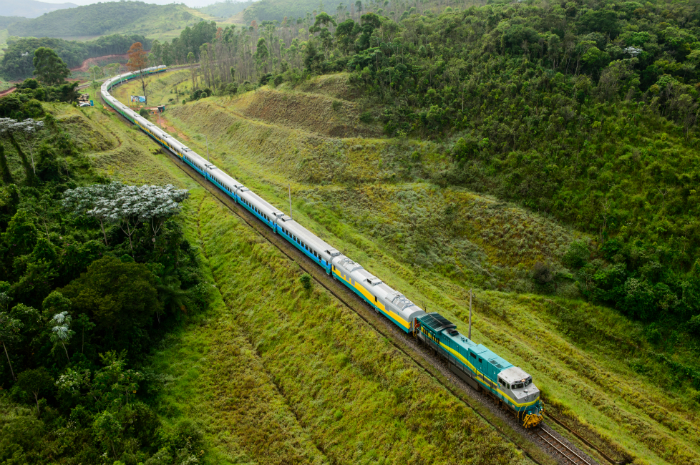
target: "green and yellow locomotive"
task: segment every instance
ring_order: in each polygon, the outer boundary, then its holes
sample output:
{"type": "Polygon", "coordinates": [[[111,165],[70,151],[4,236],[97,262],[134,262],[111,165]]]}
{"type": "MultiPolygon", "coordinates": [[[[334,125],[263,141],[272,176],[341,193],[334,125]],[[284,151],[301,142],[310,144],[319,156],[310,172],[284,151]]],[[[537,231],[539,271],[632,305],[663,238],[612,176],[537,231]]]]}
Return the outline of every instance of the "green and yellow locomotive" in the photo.
{"type": "Polygon", "coordinates": [[[455,325],[438,313],[429,313],[417,317],[414,329],[416,336],[448,361],[451,371],[474,388],[485,391],[509,408],[526,428],[537,426],[541,422],[544,406],[540,399],[540,391],[532,382],[532,377],[520,368],[514,366],[482,345],[474,342],[457,331],[455,325]]]}

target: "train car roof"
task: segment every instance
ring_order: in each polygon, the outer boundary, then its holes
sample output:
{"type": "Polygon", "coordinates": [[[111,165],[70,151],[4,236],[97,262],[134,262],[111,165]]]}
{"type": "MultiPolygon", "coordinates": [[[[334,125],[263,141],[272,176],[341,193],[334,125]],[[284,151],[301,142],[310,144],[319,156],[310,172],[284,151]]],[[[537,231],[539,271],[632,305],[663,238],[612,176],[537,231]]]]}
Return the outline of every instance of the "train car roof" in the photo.
{"type": "Polygon", "coordinates": [[[252,191],[245,187],[241,191],[239,195],[243,196],[244,195],[247,197],[251,197],[255,202],[260,204],[264,207],[268,209],[270,213],[275,212],[279,212],[281,211],[260,197],[252,191]]]}
{"type": "Polygon", "coordinates": [[[283,222],[278,222],[278,224],[292,232],[304,242],[309,245],[312,246],[322,252],[333,251],[336,249],[328,244],[295,221],[291,219],[287,219],[286,214],[283,222]]]}

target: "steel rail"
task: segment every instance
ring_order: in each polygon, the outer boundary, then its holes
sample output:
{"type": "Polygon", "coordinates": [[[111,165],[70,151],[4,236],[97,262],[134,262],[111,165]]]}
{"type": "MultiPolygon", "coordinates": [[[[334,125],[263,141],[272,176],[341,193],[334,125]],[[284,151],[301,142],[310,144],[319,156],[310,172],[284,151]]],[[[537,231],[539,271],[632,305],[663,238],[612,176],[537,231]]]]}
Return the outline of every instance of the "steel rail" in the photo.
{"type": "Polygon", "coordinates": [[[538,430],[538,436],[568,460],[572,463],[579,465],[577,461],[568,456],[562,449],[563,448],[567,451],[572,454],[585,465],[591,465],[591,463],[576,452],[544,428],[540,427],[538,430]],[[540,434],[540,432],[544,433],[548,436],[560,446],[551,443],[547,438],[540,434]]]}

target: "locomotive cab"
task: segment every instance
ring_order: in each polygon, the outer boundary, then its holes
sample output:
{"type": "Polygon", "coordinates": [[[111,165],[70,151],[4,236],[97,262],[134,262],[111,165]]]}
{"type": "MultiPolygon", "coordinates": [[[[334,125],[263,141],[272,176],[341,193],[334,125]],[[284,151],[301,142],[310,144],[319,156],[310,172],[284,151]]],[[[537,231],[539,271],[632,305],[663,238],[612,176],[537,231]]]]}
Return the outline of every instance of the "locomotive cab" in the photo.
{"type": "Polygon", "coordinates": [[[540,390],[532,383],[532,377],[519,367],[512,366],[498,373],[498,388],[511,405],[517,412],[525,427],[530,427],[535,426],[541,422],[542,418],[543,404],[539,399],[540,395],[540,390]]]}

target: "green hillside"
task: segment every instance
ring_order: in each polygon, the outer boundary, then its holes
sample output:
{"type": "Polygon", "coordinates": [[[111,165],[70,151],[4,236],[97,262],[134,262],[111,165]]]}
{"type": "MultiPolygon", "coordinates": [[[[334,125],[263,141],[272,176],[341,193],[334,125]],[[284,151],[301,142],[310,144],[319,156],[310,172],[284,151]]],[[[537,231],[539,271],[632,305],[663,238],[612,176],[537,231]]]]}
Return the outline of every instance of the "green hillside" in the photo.
{"type": "Polygon", "coordinates": [[[228,0],[224,2],[219,2],[197,9],[198,11],[216,18],[228,18],[242,11],[256,3],[252,0],[243,2],[235,2],[231,0],[228,0]]]}
{"type": "Polygon", "coordinates": [[[700,227],[695,185],[700,165],[695,154],[699,141],[700,30],[697,10],[659,1],[639,9],[631,2],[596,8],[575,6],[549,11],[538,5],[493,5],[460,11],[449,5],[441,15],[404,5],[368,6],[373,10],[363,15],[341,13],[335,18],[325,14],[302,20],[301,24],[266,24],[258,29],[226,28],[201,61],[204,84],[221,92],[255,88],[255,83],[298,84],[312,75],[349,71],[351,86],[365,97],[360,123],[380,125],[385,136],[435,141],[434,147],[414,149],[415,160],[441,160],[421,170],[421,176],[441,186],[464,186],[545,213],[591,234],[591,240],[571,247],[564,271],[543,263],[534,271],[543,292],[550,292],[573,280],[585,298],[613,306],[635,320],[661,325],[668,337],[681,331],[687,337],[700,334],[700,277],[697,257],[700,252],[700,227]],[[235,83],[229,67],[217,66],[216,60],[224,60],[235,69],[235,83]],[[247,53],[251,44],[258,44],[255,52],[247,53]]]}
{"type": "Polygon", "coordinates": [[[156,5],[139,2],[105,2],[63,10],[58,10],[18,24],[11,25],[8,29],[10,35],[22,37],[44,37],[67,38],[92,37],[117,33],[136,34],[158,37],[171,31],[184,28],[201,20],[196,11],[181,5],[156,5]]]}
{"type": "MultiPolygon", "coordinates": [[[[166,104],[165,112],[149,118],[281,210],[292,209],[295,220],[426,309],[440,312],[465,334],[474,302],[472,338],[528,372],[541,390],[550,427],[558,417],[618,463],[641,465],[700,465],[700,210],[696,183],[700,175],[700,12],[686,1],[494,2],[480,6],[461,0],[442,3],[359,2],[342,9],[312,4],[304,14],[246,18],[246,28],[203,21],[151,49],[156,63],[183,63],[193,56],[200,66],[146,78],[149,104],[166,104]]],[[[320,274],[236,212],[228,198],[204,188],[142,133],[102,106],[96,89],[88,89],[97,106],[83,109],[56,100],[71,100],[70,85],[43,88],[31,81],[0,101],[0,116],[43,118],[46,126],[33,140],[20,133],[0,133],[0,339],[7,353],[0,361],[0,463],[237,464],[553,464],[556,460],[524,433],[458,388],[367,307],[343,302],[305,273],[320,274]],[[111,180],[132,184],[174,185],[191,193],[160,233],[146,213],[124,207],[101,221],[101,209],[70,215],[60,205],[66,190],[111,180]],[[64,329],[55,318],[64,310],[73,318],[64,329]]],[[[143,87],[136,81],[118,86],[112,94],[125,103],[143,87]]],[[[562,429],[563,434],[600,464],[608,461],[562,429]]]]}
{"type": "Polygon", "coordinates": [[[5,29],[10,25],[19,22],[27,21],[28,19],[23,17],[13,16],[0,16],[0,29],[5,29]]]}
{"type": "MultiPolygon", "coordinates": [[[[8,354],[0,363],[0,462],[24,464],[252,464],[417,463],[446,464],[475,460],[485,465],[534,463],[506,437],[484,419],[369,324],[318,285],[305,286],[299,266],[259,236],[256,231],[192,179],[141,132],[129,126],[95,99],[96,107],[81,108],[55,101],[23,106],[14,117],[35,116],[48,125],[37,135],[39,148],[33,152],[20,134],[0,136],[0,273],[0,311],[2,342],[8,354]],[[103,224],[82,209],[65,209],[66,190],[105,184],[109,180],[133,185],[172,186],[190,191],[180,210],[160,225],[123,211],[134,230],[117,221],[103,224]]],[[[47,90],[33,85],[23,88],[10,100],[32,100],[47,90]]],[[[525,449],[544,465],[554,464],[526,442],[525,449]]],[[[157,205],[161,196],[146,197],[157,205]]]]}
{"type": "MultiPolygon", "coordinates": [[[[567,252],[574,241],[591,237],[557,223],[551,216],[538,214],[457,186],[440,186],[425,175],[440,170],[445,161],[437,142],[375,137],[380,125],[359,122],[363,109],[354,96],[348,73],[315,77],[294,89],[282,86],[174,105],[174,85],[180,93],[192,90],[189,70],[150,79],[151,102],[168,105],[160,123],[201,154],[209,150],[211,161],[285,211],[288,184],[292,187],[295,218],[393,287],[457,323],[461,331],[466,332],[469,288],[477,289],[475,339],[531,373],[545,394],[549,412],[566,418],[618,459],[629,453],[637,464],[684,464],[699,460],[700,452],[695,441],[697,413],[697,345],[685,333],[670,341],[651,336],[646,328],[609,307],[583,302],[574,280],[544,283],[533,271],[539,261],[565,274],[567,252]],[[648,409],[650,405],[661,406],[663,413],[648,409]]],[[[227,258],[218,266],[219,285],[239,301],[232,283],[234,258],[227,258]]],[[[279,332],[271,359],[295,343],[279,332]]],[[[125,103],[139,84],[130,82],[114,92],[125,103]]],[[[254,328],[263,325],[264,317],[252,311],[243,319],[254,328]]],[[[216,238],[212,258],[235,239],[216,238]]],[[[271,328],[254,339],[264,345],[276,330],[271,328]]],[[[255,300],[255,285],[244,301],[255,300]]],[[[287,383],[287,375],[280,374],[281,383],[287,383]]]]}
{"type": "Polygon", "coordinates": [[[349,2],[344,2],[336,0],[324,1],[322,9],[319,2],[312,0],[301,0],[297,1],[281,0],[261,0],[255,2],[250,6],[240,13],[236,14],[236,19],[247,24],[254,20],[259,21],[272,21],[276,20],[282,22],[286,16],[289,20],[305,17],[315,11],[320,12],[320,11],[335,12],[339,5],[345,5],[349,11],[349,2]]]}

